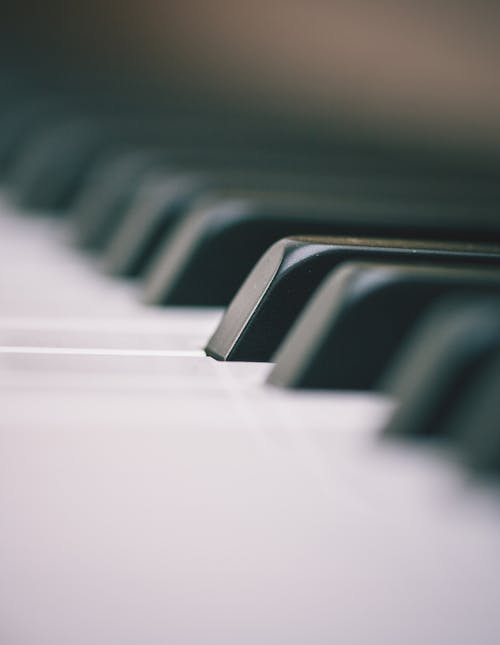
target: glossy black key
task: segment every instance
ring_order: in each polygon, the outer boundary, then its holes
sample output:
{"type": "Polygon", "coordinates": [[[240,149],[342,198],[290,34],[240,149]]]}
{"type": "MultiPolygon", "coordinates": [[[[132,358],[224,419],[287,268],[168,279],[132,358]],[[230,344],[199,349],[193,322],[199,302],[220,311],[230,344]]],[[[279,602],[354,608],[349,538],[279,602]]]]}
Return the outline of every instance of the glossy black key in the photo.
{"type": "Polygon", "coordinates": [[[148,117],[142,114],[129,114],[120,111],[116,117],[110,117],[106,112],[98,113],[94,110],[89,110],[84,117],[77,114],[58,120],[50,126],[40,131],[24,145],[10,174],[9,183],[18,204],[24,208],[63,211],[71,206],[95,164],[107,149],[112,149],[118,145],[134,144],[139,147],[149,144],[165,142],[174,142],[185,139],[187,135],[180,127],[179,133],[169,124],[157,116],[148,117]]]}
{"type": "Polygon", "coordinates": [[[94,158],[105,145],[106,135],[92,119],[68,119],[49,128],[31,141],[10,172],[9,185],[17,204],[25,209],[39,209],[49,211],[61,211],[69,206],[72,198],[80,185],[82,178],[94,158]]]}
{"type": "Polygon", "coordinates": [[[80,190],[85,183],[95,164],[107,149],[112,149],[118,145],[137,144],[160,137],[162,130],[162,122],[154,119],[150,121],[141,117],[127,116],[111,119],[103,115],[94,115],[89,110],[89,115],[84,117],[74,115],[60,120],[51,126],[43,129],[34,137],[25,144],[11,170],[9,184],[17,203],[24,208],[52,211],[65,211],[71,207],[80,190]]]}
{"type": "Polygon", "coordinates": [[[400,404],[386,429],[386,434],[400,436],[422,437],[451,436],[455,434],[457,424],[463,415],[464,404],[470,390],[475,388],[480,375],[500,348],[500,299],[489,299],[470,296],[454,297],[442,299],[425,314],[404,342],[396,357],[379,383],[379,389],[395,397],[400,404]]]}
{"type": "Polygon", "coordinates": [[[396,168],[390,177],[386,176],[383,162],[380,168],[365,167],[369,162],[352,152],[350,157],[333,147],[329,154],[298,153],[294,150],[278,150],[257,141],[206,146],[192,145],[174,145],[157,152],[134,150],[103,161],[93,170],[92,177],[76,205],[74,218],[79,245],[106,252],[109,257],[105,262],[111,273],[129,275],[137,272],[133,267],[140,256],[143,260],[153,249],[155,240],[164,239],[180,209],[171,209],[170,188],[174,179],[192,187],[182,196],[176,192],[174,203],[181,199],[185,207],[203,191],[235,189],[303,191],[333,194],[363,200],[402,199],[412,202],[431,199],[438,203],[458,203],[474,201],[474,205],[496,203],[500,194],[496,184],[492,195],[492,182],[485,178],[476,178],[467,185],[455,179],[423,176],[407,176],[396,168]],[[168,186],[163,204],[157,197],[163,193],[162,182],[168,186]],[[178,178],[178,172],[192,173],[192,178],[178,178]]]}
{"type": "Polygon", "coordinates": [[[138,276],[145,270],[154,257],[157,250],[178,221],[205,187],[194,174],[160,173],[151,173],[133,193],[129,207],[123,214],[123,220],[110,238],[106,247],[103,251],[102,268],[106,273],[129,277],[138,276]]]}
{"type": "Polygon", "coordinates": [[[9,175],[20,154],[34,137],[38,136],[44,130],[53,126],[58,120],[67,116],[63,100],[54,96],[36,94],[31,96],[28,92],[28,96],[22,96],[7,105],[0,121],[0,170],[2,182],[8,182],[9,175]]]}
{"type": "MultiPolygon", "coordinates": [[[[410,180],[396,180],[377,177],[353,177],[349,175],[349,164],[334,174],[333,170],[339,162],[338,155],[300,155],[296,152],[276,151],[257,142],[251,144],[233,143],[228,146],[222,142],[217,145],[201,147],[197,145],[173,145],[153,150],[135,148],[105,157],[97,163],[73,210],[77,241],[82,246],[96,250],[104,250],[113,244],[115,237],[127,237],[132,228],[134,239],[138,238],[136,255],[143,253],[141,242],[149,248],[152,240],[167,232],[174,219],[170,200],[172,184],[185,187],[182,197],[177,191],[174,201],[181,198],[187,209],[189,201],[199,196],[203,191],[233,188],[261,189],[278,188],[296,191],[300,188],[321,192],[332,192],[377,195],[404,190],[410,180]],[[158,202],[158,196],[164,193],[162,183],[167,188],[164,202],[158,202]],[[130,210],[134,216],[127,221],[130,210]]],[[[111,262],[107,262],[113,273],[116,253],[114,248],[111,262]]],[[[117,245],[122,250],[122,239],[117,245]]]]}
{"type": "Polygon", "coordinates": [[[122,211],[126,210],[147,173],[164,161],[165,151],[121,146],[115,149],[108,150],[98,157],[91,170],[72,207],[71,218],[76,244],[86,248],[98,248],[108,236],[108,232],[122,211]]]}
{"type": "Polygon", "coordinates": [[[355,199],[336,198],[334,194],[318,197],[294,195],[290,193],[277,196],[246,196],[230,199],[208,199],[183,217],[159,250],[157,256],[146,277],[144,291],[144,302],[158,304],[223,306],[228,304],[242,282],[258,259],[271,244],[285,236],[302,234],[398,236],[405,237],[405,231],[423,237],[447,237],[452,229],[455,237],[470,235],[499,239],[500,225],[494,209],[475,207],[472,220],[469,208],[461,209],[455,205],[446,207],[442,204],[414,204],[402,200],[384,203],[355,199]]]}
{"type": "Polygon", "coordinates": [[[207,354],[220,360],[269,361],[273,354],[314,291],[326,275],[343,262],[350,260],[441,263],[448,262],[462,263],[482,261],[500,261],[499,248],[496,255],[482,254],[480,245],[438,242],[425,242],[413,240],[368,239],[333,237],[296,237],[281,240],[273,245],[262,257],[251,272],[231,302],[219,326],[206,347],[207,354]]]}
{"type": "Polygon", "coordinates": [[[499,412],[500,390],[500,353],[497,349],[491,356],[488,363],[470,386],[464,396],[463,402],[454,418],[454,426],[455,438],[458,444],[458,452],[464,462],[475,471],[483,474],[494,475],[498,481],[500,474],[500,416],[499,412]]]}
{"type": "Polygon", "coordinates": [[[445,294],[471,289],[480,293],[500,294],[500,269],[480,269],[350,262],[340,267],[326,279],[292,329],[275,356],[276,364],[268,380],[275,385],[303,388],[366,390],[374,389],[406,335],[421,313],[437,298],[445,294]]]}
{"type": "MultiPolygon", "coordinates": [[[[112,275],[136,276],[142,273],[161,245],[165,243],[176,222],[186,213],[202,192],[212,189],[218,184],[215,177],[211,187],[209,180],[203,181],[202,177],[180,176],[172,173],[156,172],[149,175],[134,191],[127,210],[116,221],[107,235],[110,239],[104,252],[103,268],[112,275]]],[[[327,182],[317,183],[318,192],[327,190],[336,199],[351,199],[371,205],[383,201],[391,204],[414,203],[432,199],[435,204],[442,203],[449,205],[454,199],[456,203],[473,202],[482,207],[496,198],[486,188],[489,182],[472,182],[473,187],[464,182],[444,181],[435,178],[366,176],[331,176],[327,182]]],[[[293,157],[270,158],[266,152],[265,159],[268,170],[262,177],[255,176],[254,182],[262,191],[281,181],[272,163],[278,163],[281,170],[293,163],[293,157]]],[[[108,229],[109,218],[105,209],[94,203],[91,209],[88,205],[81,214],[87,214],[87,222],[99,215],[94,227],[96,238],[102,246],[102,231],[108,229]]],[[[282,175],[281,186],[287,189],[297,183],[291,177],[288,186],[282,175]]],[[[265,161],[262,153],[258,159],[260,169],[265,161]]],[[[245,151],[246,164],[250,167],[249,151],[245,151]]],[[[240,182],[242,186],[250,183],[248,178],[240,182]]],[[[295,164],[296,170],[305,165],[295,164]]]]}

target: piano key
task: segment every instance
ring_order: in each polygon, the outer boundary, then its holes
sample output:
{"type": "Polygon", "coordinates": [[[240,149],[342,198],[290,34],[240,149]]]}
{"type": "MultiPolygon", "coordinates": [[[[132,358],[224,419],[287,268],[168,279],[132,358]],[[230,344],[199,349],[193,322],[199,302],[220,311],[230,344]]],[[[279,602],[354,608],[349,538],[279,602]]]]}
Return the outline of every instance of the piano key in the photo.
{"type": "Polygon", "coordinates": [[[18,153],[8,178],[9,187],[18,204],[26,209],[64,212],[69,208],[95,162],[107,149],[120,143],[137,142],[159,136],[161,124],[156,117],[149,120],[142,116],[126,115],[120,114],[112,120],[104,114],[94,110],[94,114],[84,115],[71,113],[42,129],[28,140],[18,153]]]}
{"type": "Polygon", "coordinates": [[[61,331],[88,327],[98,333],[99,321],[103,322],[102,329],[115,327],[116,331],[139,324],[139,320],[144,321],[145,326],[157,326],[157,331],[163,324],[166,334],[172,329],[176,334],[184,328],[191,334],[195,329],[197,339],[202,337],[205,342],[215,327],[221,312],[212,308],[204,311],[188,309],[188,318],[193,319],[193,324],[187,323],[182,311],[173,309],[144,308],[138,301],[136,289],[131,285],[121,283],[104,276],[96,280],[96,266],[84,257],[77,255],[68,245],[65,236],[52,220],[14,217],[12,207],[0,203],[0,254],[5,270],[0,272],[0,325],[21,326],[34,332],[57,328],[57,319],[64,321],[61,331]],[[199,320],[201,327],[196,331],[199,320]],[[34,323],[29,325],[30,318],[34,323]]]}
{"type": "Polygon", "coordinates": [[[132,147],[124,149],[123,146],[117,149],[108,151],[97,159],[76,199],[70,212],[71,222],[75,229],[75,239],[79,246],[90,248],[98,244],[100,236],[106,235],[108,223],[113,221],[127,205],[132,198],[137,186],[145,174],[161,162],[166,155],[165,151],[132,147]]]}
{"type": "MultiPolygon", "coordinates": [[[[196,407],[189,389],[155,387],[152,379],[132,392],[120,376],[116,390],[89,375],[79,385],[39,384],[21,391],[10,390],[2,433],[1,469],[5,483],[0,492],[1,513],[10,519],[3,530],[0,556],[6,589],[2,595],[3,625],[24,627],[25,641],[36,643],[42,634],[63,640],[91,614],[99,641],[122,641],[130,632],[165,640],[173,633],[194,644],[209,630],[222,643],[241,641],[258,636],[254,620],[285,642],[302,643],[313,633],[320,644],[347,633],[349,643],[370,643],[375,629],[385,642],[401,642],[415,613],[415,604],[399,603],[396,621],[379,623],[389,596],[392,609],[411,581],[429,602],[418,606],[425,616],[435,604],[468,614],[467,642],[472,642],[483,620],[495,621],[494,606],[471,602],[455,585],[475,583],[495,594],[498,577],[493,576],[499,521],[496,505],[478,502],[478,492],[449,465],[376,442],[376,427],[386,419],[387,407],[381,399],[359,395],[297,394],[222,381],[204,394],[201,389],[196,407]],[[195,604],[202,611],[192,629],[183,621],[195,604]],[[35,629],[23,617],[43,606],[35,629]],[[368,613],[362,622],[350,610],[361,603],[368,613]],[[233,622],[228,636],[227,607],[234,603],[233,622]],[[184,593],[178,591],[186,578],[198,581],[184,593]],[[414,559],[414,552],[425,553],[426,568],[414,559]],[[134,612],[117,612],[124,602],[133,604],[134,612]],[[343,609],[340,619],[331,610],[331,602],[343,609]],[[381,572],[385,572],[384,595],[380,593],[381,572]],[[52,571],[52,585],[45,585],[48,570],[52,571]],[[292,599],[285,588],[297,589],[292,599]],[[26,571],[25,562],[37,563],[26,571]],[[302,608],[290,614],[291,605],[302,608]]],[[[447,616],[433,625],[433,633],[446,641],[454,635],[447,616]]],[[[428,633],[427,625],[412,632],[418,640],[428,633]]],[[[221,373],[233,365],[210,362],[221,373]]]]}
{"type": "MultiPolygon", "coordinates": [[[[141,199],[143,187],[147,193],[150,185],[175,183],[185,190],[175,198],[187,203],[208,189],[249,188],[261,189],[292,187],[324,192],[333,190],[330,174],[326,174],[323,160],[301,160],[300,165],[295,166],[292,158],[286,156],[287,163],[282,163],[275,155],[270,155],[264,150],[236,151],[234,145],[230,149],[212,148],[202,154],[198,148],[174,148],[167,151],[120,156],[110,163],[96,169],[97,180],[91,183],[81,195],[76,205],[73,219],[77,227],[76,238],[80,246],[99,251],[105,249],[112,241],[134,200],[141,199]],[[285,170],[288,162],[291,166],[290,171],[285,170]]],[[[164,224],[170,224],[171,216],[164,224]]]]}
{"type": "Polygon", "coordinates": [[[75,217],[80,245],[100,249],[105,247],[127,214],[125,207],[138,190],[140,195],[144,176],[157,165],[156,182],[163,173],[166,184],[172,180],[172,172],[182,170],[206,174],[193,177],[193,182],[198,181],[201,187],[222,189],[228,187],[294,190],[298,188],[368,199],[396,196],[420,200],[423,196],[441,201],[463,202],[473,198],[475,205],[496,202],[499,196],[498,184],[487,177],[477,177],[467,182],[457,181],[457,177],[428,176],[429,170],[410,176],[391,160],[395,166],[391,175],[387,173],[388,160],[379,154],[376,166],[367,163],[367,159],[353,150],[345,151],[332,144],[330,150],[313,154],[292,148],[275,150],[267,141],[264,145],[259,140],[250,142],[230,142],[229,146],[221,142],[214,146],[185,145],[169,146],[165,150],[148,151],[135,151],[124,158],[106,159],[94,169],[95,179],[90,180],[88,188],[80,197],[75,217]],[[149,156],[151,163],[138,165],[135,177],[132,171],[140,159],[145,161],[149,156]]]}
{"type": "Polygon", "coordinates": [[[27,141],[38,134],[42,129],[52,126],[66,112],[64,100],[50,94],[44,95],[35,94],[34,97],[29,91],[27,97],[23,94],[18,98],[8,103],[0,121],[0,165],[1,181],[6,182],[6,175],[27,141]]]}
{"type": "MultiPolygon", "coordinates": [[[[269,148],[275,142],[284,150],[295,151],[295,158],[304,160],[311,157],[304,145],[288,136],[285,131],[277,132],[251,121],[247,122],[238,119],[218,116],[153,112],[135,113],[127,107],[121,109],[115,107],[116,114],[109,116],[110,109],[90,110],[85,118],[77,114],[69,115],[61,123],[57,120],[50,126],[42,129],[19,151],[10,182],[21,206],[33,209],[65,209],[70,203],[81,180],[88,172],[89,166],[106,145],[127,144],[165,146],[167,153],[169,147],[187,146],[194,151],[193,140],[199,150],[209,150],[223,146],[229,151],[258,144],[262,147],[264,140],[269,148]],[[72,168],[70,179],[66,176],[72,168]]],[[[326,164],[326,155],[319,150],[313,156],[314,160],[322,159],[321,164],[326,164]]],[[[378,165],[382,166],[382,160],[377,160],[378,165]]]]}
{"type": "Polygon", "coordinates": [[[155,316],[151,315],[129,316],[125,319],[89,317],[85,318],[71,318],[61,317],[47,318],[31,316],[17,317],[0,316],[0,348],[16,347],[25,348],[34,347],[43,348],[80,349],[102,351],[124,349],[128,351],[176,351],[189,350],[201,352],[209,336],[217,325],[221,314],[218,310],[207,311],[184,309],[169,310],[155,316]]]}
{"type": "Polygon", "coordinates": [[[284,236],[301,234],[352,235],[404,236],[410,230],[422,237],[447,238],[453,225],[454,236],[469,234],[473,231],[479,236],[497,240],[500,231],[495,211],[488,207],[474,207],[474,220],[456,205],[447,208],[441,204],[417,204],[400,201],[376,203],[353,199],[337,199],[333,194],[314,197],[286,194],[262,197],[243,194],[231,198],[207,197],[186,214],[163,243],[145,277],[143,298],[145,303],[181,305],[218,306],[227,305],[248,273],[267,247],[284,236]]]}
{"type": "Polygon", "coordinates": [[[337,269],[325,280],[293,327],[274,357],[276,364],[268,380],[275,385],[299,388],[370,390],[376,388],[377,383],[420,313],[440,295],[474,289],[477,293],[498,294],[500,285],[500,270],[479,269],[358,262],[349,262],[337,269]]]}
{"type": "MultiPolygon", "coordinates": [[[[173,229],[176,222],[189,207],[189,202],[196,198],[197,192],[194,184],[192,195],[189,190],[191,181],[196,182],[196,177],[167,174],[158,172],[147,177],[138,187],[128,207],[122,215],[121,220],[111,233],[109,242],[103,252],[103,269],[114,275],[137,276],[145,270],[148,263],[173,229]],[[176,193],[179,181],[181,186],[186,185],[186,192],[176,193]]],[[[328,190],[338,198],[353,198],[369,202],[420,202],[424,196],[440,203],[455,200],[462,203],[474,201],[475,206],[495,200],[491,193],[491,183],[481,182],[472,188],[467,182],[447,181],[437,178],[414,178],[360,175],[332,177],[328,183],[328,190]]],[[[104,219],[106,210],[95,206],[85,208],[88,223],[91,212],[95,214],[99,209],[104,219]]],[[[94,229],[98,238],[100,226],[106,226],[101,218],[101,224],[94,229]]],[[[264,184],[270,185],[269,179],[264,184]]]]}
{"type": "MultiPolygon", "coordinates": [[[[92,245],[103,249],[106,254],[111,254],[111,260],[104,260],[106,264],[120,263],[122,254],[125,254],[125,264],[130,254],[139,258],[139,265],[144,265],[147,254],[155,252],[160,242],[164,242],[177,223],[199,199],[222,193],[226,194],[257,193],[263,196],[282,192],[287,195],[296,193],[318,198],[322,195],[337,198],[353,198],[367,200],[372,197],[368,189],[370,182],[362,178],[332,177],[331,172],[320,168],[312,169],[302,165],[288,169],[275,167],[276,159],[267,159],[265,154],[259,154],[257,166],[253,166],[246,153],[238,160],[234,159],[234,151],[230,159],[213,159],[207,164],[211,169],[181,173],[161,171],[150,175],[136,193],[134,202],[130,206],[133,214],[129,220],[126,209],[110,228],[107,215],[100,228],[95,229],[95,236],[92,245]],[[166,197],[165,202],[153,200],[153,209],[148,203],[152,194],[159,197],[164,189],[166,197]],[[147,216],[143,216],[145,199],[147,216]]],[[[377,190],[382,190],[377,181],[377,190]]]]}
{"type": "Polygon", "coordinates": [[[20,207],[30,210],[63,211],[67,208],[80,185],[90,162],[103,146],[105,136],[93,120],[72,118],[64,120],[45,130],[28,143],[26,154],[21,155],[10,171],[8,180],[11,193],[20,207]]]}
{"type": "Polygon", "coordinates": [[[176,222],[188,208],[193,197],[205,186],[199,183],[199,177],[188,174],[169,174],[160,173],[156,175],[151,174],[137,189],[128,207],[122,214],[122,220],[103,249],[101,263],[101,267],[106,274],[128,277],[135,277],[144,272],[154,256],[162,241],[175,226],[176,222]]]}
{"type": "Polygon", "coordinates": [[[424,242],[416,240],[397,240],[373,238],[307,237],[286,238],[274,244],[263,256],[249,275],[231,302],[218,327],[206,347],[207,354],[219,360],[269,361],[313,293],[325,276],[342,263],[351,260],[389,262],[455,263],[461,264],[482,262],[492,264],[500,262],[500,247],[487,249],[480,245],[440,242],[424,242]]]}
{"type": "Polygon", "coordinates": [[[438,301],[416,325],[379,382],[378,388],[396,398],[400,403],[385,431],[387,435],[407,437],[446,437],[455,435],[454,427],[460,426],[464,400],[480,375],[500,348],[500,300],[468,296],[454,297],[438,301]]]}
{"type": "MultiPolygon", "coordinates": [[[[461,640],[473,644],[483,625],[496,626],[496,605],[462,594],[471,583],[493,599],[497,597],[495,566],[500,522],[497,506],[467,482],[455,465],[376,441],[393,402],[370,394],[290,392],[260,386],[270,366],[256,363],[220,363],[206,358],[55,355],[34,352],[4,355],[0,372],[2,405],[0,506],[6,521],[2,534],[1,623],[28,643],[75,641],[91,617],[96,643],[125,642],[136,635],[149,641],[175,639],[195,643],[210,633],[221,643],[260,639],[263,627],[274,638],[299,645],[313,636],[319,644],[339,639],[355,645],[372,643],[374,632],[387,643],[405,642],[416,611],[423,617],[411,634],[417,643],[429,636],[427,617],[433,616],[432,633],[440,642],[457,641],[457,625],[451,625],[447,614],[467,615],[467,622],[459,625],[461,640]],[[410,604],[393,599],[407,599],[408,582],[424,601],[410,604]],[[183,594],[185,579],[198,581],[183,594]],[[414,558],[415,553],[425,554],[425,566],[414,558]],[[188,621],[194,605],[199,620],[188,621]],[[228,628],[228,607],[235,608],[228,628]],[[360,605],[366,620],[357,620],[360,605]],[[380,615],[392,618],[381,624],[380,615]]],[[[17,221],[2,247],[17,239],[17,256],[28,233],[28,246],[44,248],[60,258],[51,284],[67,279],[62,266],[85,260],[57,247],[62,241],[43,233],[41,221],[17,221]]],[[[95,287],[94,307],[101,308],[110,291],[95,287]]],[[[44,264],[31,264],[32,290],[44,264]]]]}
{"type": "Polygon", "coordinates": [[[68,114],[34,133],[19,150],[9,178],[11,189],[20,206],[33,210],[64,211],[70,206],[93,165],[106,149],[121,144],[151,141],[166,134],[164,121],[159,121],[158,116],[132,115],[129,110],[122,111],[117,107],[118,114],[112,119],[106,115],[106,109],[93,110],[87,115],[83,116],[77,112],[68,114]]]}
{"type": "MultiPolygon", "coordinates": [[[[271,366],[257,363],[220,363],[201,356],[134,348],[119,333],[124,323],[139,324],[151,314],[138,305],[132,322],[126,307],[110,306],[117,319],[117,346],[93,347],[102,320],[78,342],[84,347],[70,347],[67,316],[77,304],[81,286],[73,278],[81,269],[85,309],[91,317],[109,307],[116,284],[94,273],[95,265],[79,257],[74,263],[55,227],[34,226],[27,253],[19,253],[22,243],[9,251],[27,292],[21,298],[57,299],[60,305],[61,347],[48,345],[57,332],[49,319],[38,345],[3,347],[0,356],[2,430],[0,506],[6,519],[0,555],[4,584],[0,586],[1,624],[28,643],[85,640],[90,617],[96,643],[169,640],[197,643],[208,634],[222,644],[267,638],[290,643],[341,641],[358,645],[372,642],[374,633],[387,644],[408,640],[408,625],[418,625],[410,634],[414,641],[473,642],[488,624],[484,640],[495,642],[497,579],[495,568],[499,523],[498,506],[483,497],[455,466],[377,440],[393,401],[371,394],[291,392],[261,386],[271,366]],[[462,592],[469,585],[482,591],[480,601],[462,592]],[[21,272],[21,265],[32,248],[37,254],[21,272]],[[419,602],[407,603],[409,583],[419,602]],[[449,621],[449,615],[467,615],[467,621],[449,621]],[[45,274],[45,259],[57,255],[45,274]],[[189,620],[194,606],[198,621],[189,620]],[[425,554],[417,563],[415,553],[425,554]]],[[[21,224],[20,240],[32,226],[21,224]]]]}
{"type": "Polygon", "coordinates": [[[453,432],[458,444],[459,453],[463,461],[478,474],[483,476],[494,475],[497,484],[500,468],[500,440],[498,406],[500,387],[500,356],[497,347],[491,355],[489,360],[467,390],[453,418],[453,432]]]}
{"type": "Polygon", "coordinates": [[[115,96],[106,96],[100,92],[91,94],[79,87],[38,90],[28,87],[10,102],[0,120],[0,169],[3,181],[8,182],[12,180],[11,173],[15,165],[26,166],[31,177],[35,168],[50,176],[50,164],[58,162],[58,158],[51,154],[51,147],[71,143],[71,137],[67,138],[61,126],[65,123],[74,122],[77,134],[84,121],[96,123],[96,117],[110,111],[122,113],[123,109],[131,109],[115,96]],[[36,165],[32,162],[30,167],[30,147],[41,139],[46,139],[45,155],[39,145],[37,151],[38,161],[36,165]]]}

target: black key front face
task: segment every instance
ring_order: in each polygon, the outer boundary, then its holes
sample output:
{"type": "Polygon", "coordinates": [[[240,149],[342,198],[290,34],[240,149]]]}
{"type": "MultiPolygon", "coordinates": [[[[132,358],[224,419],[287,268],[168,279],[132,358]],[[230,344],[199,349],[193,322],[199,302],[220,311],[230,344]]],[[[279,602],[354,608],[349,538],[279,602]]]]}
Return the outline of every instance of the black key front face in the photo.
{"type": "Polygon", "coordinates": [[[268,361],[319,284],[328,273],[343,262],[351,260],[360,260],[435,263],[483,263],[500,264],[500,247],[487,247],[480,245],[441,242],[331,237],[295,237],[282,240],[274,244],[264,255],[251,272],[229,306],[219,326],[206,348],[207,354],[220,360],[268,361]]]}
{"type": "Polygon", "coordinates": [[[437,298],[445,294],[466,290],[489,294],[500,294],[500,269],[477,269],[360,263],[346,263],[327,278],[289,334],[275,356],[276,364],[269,378],[269,382],[276,385],[307,388],[368,390],[374,388],[409,330],[423,310],[437,298]]]}
{"type": "Polygon", "coordinates": [[[110,236],[109,243],[103,253],[102,267],[108,274],[134,277],[142,274],[151,262],[162,242],[166,240],[176,224],[189,209],[190,204],[206,189],[206,181],[196,175],[171,173],[170,175],[159,178],[151,176],[146,179],[136,192],[132,201],[114,235],[110,236]]]}
{"type": "Polygon", "coordinates": [[[157,258],[146,277],[144,288],[144,302],[152,304],[219,306],[227,305],[256,262],[269,246],[288,233],[299,234],[305,230],[319,234],[326,234],[332,230],[332,213],[336,212],[335,199],[306,197],[299,192],[295,195],[286,194],[274,200],[264,201],[250,197],[216,200],[214,204],[195,209],[181,220],[158,253],[157,258]]]}
{"type": "Polygon", "coordinates": [[[27,148],[25,153],[11,171],[10,183],[17,202],[22,207],[30,209],[39,209],[47,211],[64,210],[71,202],[72,197],[76,193],[89,166],[104,144],[103,134],[92,120],[74,119],[54,126],[41,133],[27,148]]]}
{"type": "Polygon", "coordinates": [[[128,208],[144,178],[152,169],[162,161],[162,156],[160,152],[152,150],[139,149],[138,150],[110,151],[95,163],[86,183],[80,192],[72,210],[72,219],[75,230],[75,237],[78,244],[83,247],[95,250],[102,248],[105,244],[122,212],[128,208]]]}
{"type": "Polygon", "coordinates": [[[52,127],[62,118],[66,117],[65,101],[50,95],[31,95],[27,95],[14,99],[2,116],[0,124],[0,169],[2,181],[7,181],[13,165],[18,161],[19,157],[29,146],[32,141],[48,128],[52,127]]]}
{"type": "Polygon", "coordinates": [[[398,398],[399,405],[385,432],[389,435],[417,437],[453,436],[467,411],[466,399],[477,384],[492,358],[500,349],[500,299],[465,296],[455,296],[441,300],[425,314],[405,341],[379,383],[379,388],[398,398]]]}
{"type": "Polygon", "coordinates": [[[497,483],[500,471],[500,354],[498,349],[490,355],[490,360],[465,393],[463,401],[453,417],[453,428],[459,449],[459,453],[463,460],[476,472],[495,476],[497,483]]]}

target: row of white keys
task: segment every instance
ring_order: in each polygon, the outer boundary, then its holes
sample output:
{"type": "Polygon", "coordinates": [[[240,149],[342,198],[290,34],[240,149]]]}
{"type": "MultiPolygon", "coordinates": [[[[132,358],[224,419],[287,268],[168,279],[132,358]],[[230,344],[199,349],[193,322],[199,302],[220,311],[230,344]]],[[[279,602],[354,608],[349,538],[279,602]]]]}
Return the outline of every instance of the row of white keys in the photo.
{"type": "Polygon", "coordinates": [[[16,217],[5,201],[0,204],[0,248],[2,268],[0,275],[0,346],[72,348],[118,351],[196,351],[201,355],[201,347],[220,319],[221,311],[212,309],[169,309],[145,307],[140,304],[134,285],[112,280],[104,276],[97,276],[95,264],[92,259],[76,254],[63,227],[52,219],[16,217]]]}
{"type": "Polygon", "coordinates": [[[262,385],[269,365],[219,363],[203,356],[197,340],[216,323],[218,312],[151,311],[138,305],[129,290],[107,281],[65,247],[49,224],[4,216],[0,225],[7,231],[1,283],[0,414],[0,635],[4,645],[163,644],[347,644],[496,643],[500,625],[496,599],[500,590],[500,565],[497,560],[500,508],[492,493],[464,480],[461,470],[434,453],[380,442],[379,430],[391,408],[391,402],[367,394],[289,393],[262,385]]]}

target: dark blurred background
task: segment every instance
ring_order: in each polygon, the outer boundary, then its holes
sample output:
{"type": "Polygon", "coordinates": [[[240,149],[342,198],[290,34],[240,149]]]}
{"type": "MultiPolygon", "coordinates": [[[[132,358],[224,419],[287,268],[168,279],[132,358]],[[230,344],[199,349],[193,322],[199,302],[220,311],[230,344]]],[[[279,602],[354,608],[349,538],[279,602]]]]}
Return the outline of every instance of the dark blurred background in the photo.
{"type": "Polygon", "coordinates": [[[14,61],[47,79],[52,75],[138,89],[150,100],[179,88],[193,92],[199,101],[211,95],[257,111],[262,110],[310,122],[320,129],[338,128],[373,133],[380,137],[497,149],[500,145],[500,83],[499,79],[500,43],[500,4],[483,0],[474,2],[442,0],[372,2],[365,0],[330,2],[323,0],[272,0],[249,2],[230,0],[176,0],[161,2],[157,0],[89,0],[75,3],[31,2],[5,4],[0,27],[4,62],[10,65],[14,61]]]}

